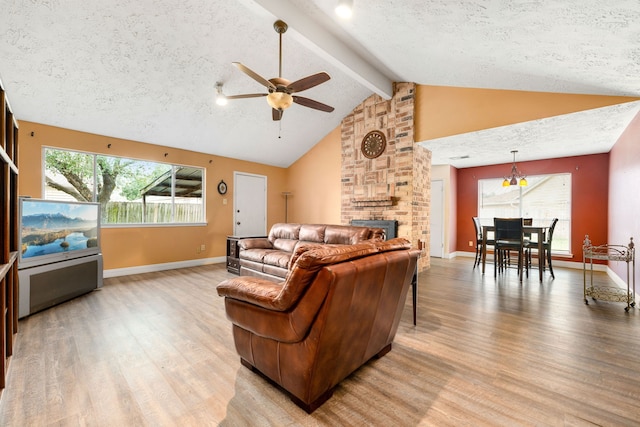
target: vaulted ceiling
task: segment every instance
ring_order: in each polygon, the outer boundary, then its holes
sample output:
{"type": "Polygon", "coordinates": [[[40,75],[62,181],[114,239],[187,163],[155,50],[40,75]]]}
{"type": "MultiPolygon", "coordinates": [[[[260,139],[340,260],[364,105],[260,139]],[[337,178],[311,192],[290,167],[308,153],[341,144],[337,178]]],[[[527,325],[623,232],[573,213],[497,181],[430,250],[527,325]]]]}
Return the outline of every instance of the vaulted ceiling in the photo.
{"type": "MultiPolygon", "coordinates": [[[[180,0],[105,0],[98,3],[74,0],[5,0],[0,15],[0,74],[17,119],[285,167],[298,159],[340,123],[342,118],[374,92],[388,99],[393,81],[407,81],[430,85],[640,97],[640,4],[635,0],[559,0],[555,1],[451,0],[354,0],[353,19],[344,22],[332,13],[337,0],[180,0]],[[215,83],[221,82],[226,95],[261,92],[265,89],[231,64],[239,61],[267,79],[278,76],[278,36],[272,27],[276,18],[286,21],[290,28],[283,36],[283,77],[293,81],[324,70],[332,79],[300,94],[336,108],[331,114],[295,104],[285,111],[282,121],[272,121],[271,110],[263,98],[231,100],[225,108],[215,105],[215,83]]],[[[607,152],[640,108],[637,102],[483,131],[423,143],[434,152],[434,161],[465,167],[473,164],[451,160],[472,150],[475,165],[510,161],[510,149],[528,150],[530,159],[579,154],[587,146],[591,152],[607,152]],[[485,155],[488,151],[504,153],[502,158],[485,155]]]]}

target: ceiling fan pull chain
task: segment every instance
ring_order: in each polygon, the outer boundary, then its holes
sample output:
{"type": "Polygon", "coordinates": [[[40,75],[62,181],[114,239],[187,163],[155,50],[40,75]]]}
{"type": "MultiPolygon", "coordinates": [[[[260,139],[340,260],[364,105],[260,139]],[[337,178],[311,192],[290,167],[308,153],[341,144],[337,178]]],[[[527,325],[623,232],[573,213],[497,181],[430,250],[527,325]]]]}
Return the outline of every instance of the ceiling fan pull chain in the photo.
{"type": "Polygon", "coordinates": [[[281,139],[282,122],[282,121],[277,122],[279,123],[279,130],[278,139],[281,139]]]}

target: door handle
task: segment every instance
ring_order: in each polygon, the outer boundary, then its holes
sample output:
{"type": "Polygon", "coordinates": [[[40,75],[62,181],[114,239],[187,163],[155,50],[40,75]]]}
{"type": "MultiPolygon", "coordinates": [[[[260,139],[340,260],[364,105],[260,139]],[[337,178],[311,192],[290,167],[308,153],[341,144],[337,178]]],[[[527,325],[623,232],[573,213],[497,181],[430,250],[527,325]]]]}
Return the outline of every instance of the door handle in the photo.
{"type": "Polygon", "coordinates": [[[238,222],[235,224],[239,225],[242,223],[238,222]]]}

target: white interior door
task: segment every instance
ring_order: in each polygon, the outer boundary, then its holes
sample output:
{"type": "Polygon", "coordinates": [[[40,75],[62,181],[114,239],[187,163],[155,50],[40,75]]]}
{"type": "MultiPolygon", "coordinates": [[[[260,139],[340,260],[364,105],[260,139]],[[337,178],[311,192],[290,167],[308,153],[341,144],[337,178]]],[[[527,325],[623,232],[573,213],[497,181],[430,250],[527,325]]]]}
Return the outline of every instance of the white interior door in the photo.
{"type": "Polygon", "coordinates": [[[266,211],[267,177],[265,176],[245,173],[241,172],[234,172],[234,236],[262,236],[267,235],[266,231],[267,221],[266,211]]]}
{"type": "Polygon", "coordinates": [[[444,184],[443,180],[433,180],[431,183],[431,201],[430,224],[430,256],[442,258],[443,256],[444,240],[444,184]]]}

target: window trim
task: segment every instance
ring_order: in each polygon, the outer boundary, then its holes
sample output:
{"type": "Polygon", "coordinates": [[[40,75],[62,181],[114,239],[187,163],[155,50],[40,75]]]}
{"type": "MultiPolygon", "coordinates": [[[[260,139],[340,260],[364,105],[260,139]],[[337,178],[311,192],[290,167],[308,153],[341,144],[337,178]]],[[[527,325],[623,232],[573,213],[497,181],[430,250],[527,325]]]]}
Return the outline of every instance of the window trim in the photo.
{"type": "MultiPolygon", "coordinates": [[[[570,172],[558,172],[556,173],[538,174],[528,175],[527,178],[530,183],[536,178],[555,177],[567,177],[570,186],[568,204],[566,212],[567,218],[560,218],[553,236],[557,236],[558,227],[564,222],[567,226],[567,249],[552,249],[552,254],[567,257],[573,257],[571,233],[573,221],[572,215],[573,193],[572,189],[573,183],[573,174],[570,172]]],[[[482,192],[482,181],[491,181],[502,182],[504,178],[496,178],[486,177],[477,179],[477,215],[486,223],[489,218],[481,216],[481,211],[483,203],[482,192]]],[[[518,203],[518,214],[521,218],[525,216],[522,211],[523,208],[522,199],[525,188],[519,186],[517,199],[518,203]]],[[[549,224],[553,220],[549,217],[549,224]]],[[[541,219],[535,217],[534,215],[534,219],[541,219]]]]}
{"type": "Polygon", "coordinates": [[[93,156],[93,166],[92,201],[97,203],[97,198],[98,168],[96,160],[97,156],[111,157],[142,162],[156,163],[171,166],[172,176],[171,192],[172,218],[175,218],[175,184],[176,169],[182,167],[200,169],[202,170],[202,215],[203,221],[195,222],[173,222],[151,223],[138,222],[134,223],[113,223],[101,222],[101,228],[123,228],[174,227],[207,226],[206,193],[206,178],[207,168],[202,166],[189,165],[183,164],[123,156],[104,153],[99,153],[80,150],[44,145],[41,148],[41,190],[42,198],[46,200],[46,150],[53,150],[69,152],[93,156]]]}

